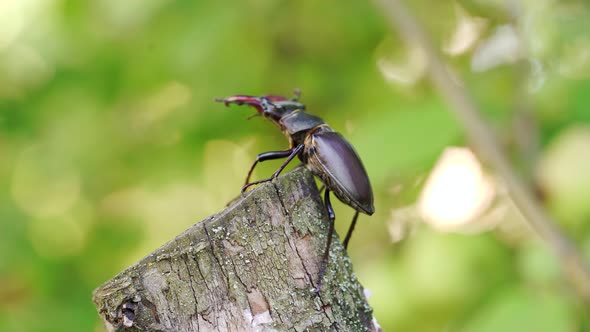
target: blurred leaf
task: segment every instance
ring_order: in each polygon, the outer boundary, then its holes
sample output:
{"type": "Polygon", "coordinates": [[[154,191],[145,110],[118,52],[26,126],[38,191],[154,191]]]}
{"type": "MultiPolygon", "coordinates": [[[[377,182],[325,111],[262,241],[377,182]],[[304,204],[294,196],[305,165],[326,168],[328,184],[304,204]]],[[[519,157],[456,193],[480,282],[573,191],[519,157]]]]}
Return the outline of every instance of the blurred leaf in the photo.
{"type": "MultiPolygon", "coordinates": [[[[198,220],[218,210],[237,195],[256,153],[286,148],[288,142],[277,128],[263,119],[245,121],[251,110],[214,103],[212,98],[236,94],[290,94],[299,86],[309,112],[322,117],[354,145],[371,176],[377,211],[372,217],[362,216],[349,251],[366,287],[372,290],[376,317],[386,331],[442,331],[467,321],[467,331],[510,330],[568,331],[587,314],[572,309],[563,295],[562,277],[543,248],[519,244],[525,236],[510,238],[491,232],[473,236],[435,233],[410,214],[408,230],[392,245],[386,228],[400,205],[411,207],[433,164],[448,145],[467,145],[462,128],[427,81],[419,80],[426,65],[419,52],[391,30],[371,2],[254,0],[222,2],[174,0],[124,1],[0,0],[0,291],[0,331],[101,331],[100,321],[90,301],[92,289],[198,220]],[[412,84],[400,84],[390,74],[407,74],[408,64],[417,64],[412,84]],[[544,288],[535,294],[522,283],[544,288]]],[[[448,45],[451,37],[466,48],[446,55],[453,72],[459,73],[504,144],[512,143],[514,113],[527,112],[539,123],[540,181],[549,208],[562,223],[572,228],[588,250],[590,222],[586,128],[590,122],[589,68],[590,8],[585,0],[534,1],[470,0],[433,2],[407,1],[432,35],[436,45],[448,45]],[[511,25],[520,45],[520,60],[474,74],[468,60],[499,25],[511,25]],[[465,34],[457,34],[462,19],[478,15],[477,24],[464,24],[465,34]]],[[[353,212],[347,205],[336,202],[337,230],[344,233],[353,212]]],[[[266,162],[257,167],[255,178],[270,176],[280,163],[266,162]]]]}
{"type": "Polygon", "coordinates": [[[413,174],[432,165],[444,148],[458,140],[461,134],[458,125],[449,113],[445,111],[444,106],[437,102],[430,102],[425,104],[405,105],[382,105],[380,109],[374,110],[368,118],[360,124],[361,128],[355,132],[364,134],[350,138],[355,142],[356,149],[363,151],[361,155],[371,177],[377,181],[381,181],[388,174],[413,174]]]}
{"type": "Polygon", "coordinates": [[[538,176],[539,183],[546,192],[551,207],[561,221],[571,227],[579,229],[587,226],[587,222],[590,218],[590,206],[588,205],[587,194],[590,190],[590,175],[587,171],[587,158],[590,154],[590,126],[575,125],[564,130],[549,146],[540,160],[538,176]]]}
{"type": "Polygon", "coordinates": [[[494,297],[476,313],[474,317],[461,331],[470,332],[495,332],[499,331],[512,332],[526,331],[547,332],[561,332],[578,331],[578,327],[574,318],[574,314],[571,310],[570,306],[564,298],[556,295],[537,292],[523,288],[512,288],[500,293],[494,297]]]}

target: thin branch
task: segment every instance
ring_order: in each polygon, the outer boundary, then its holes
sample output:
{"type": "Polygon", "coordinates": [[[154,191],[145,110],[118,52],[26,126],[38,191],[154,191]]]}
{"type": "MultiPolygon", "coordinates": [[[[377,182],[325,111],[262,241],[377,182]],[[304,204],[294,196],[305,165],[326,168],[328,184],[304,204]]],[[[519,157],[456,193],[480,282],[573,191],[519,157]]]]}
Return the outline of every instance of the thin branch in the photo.
{"type": "Polygon", "coordinates": [[[469,139],[475,148],[479,156],[493,166],[499,175],[503,178],[512,198],[531,227],[545,242],[550,249],[558,258],[567,277],[585,303],[590,307],[590,269],[584,259],[570,239],[562,232],[554,221],[548,215],[525,183],[518,177],[501,148],[493,132],[480,115],[478,108],[466,90],[461,87],[456,76],[451,77],[446,65],[426,33],[413,17],[400,0],[375,0],[378,6],[383,12],[389,24],[408,42],[416,43],[422,47],[429,62],[429,76],[432,83],[450,106],[450,110],[462,124],[469,139]]]}

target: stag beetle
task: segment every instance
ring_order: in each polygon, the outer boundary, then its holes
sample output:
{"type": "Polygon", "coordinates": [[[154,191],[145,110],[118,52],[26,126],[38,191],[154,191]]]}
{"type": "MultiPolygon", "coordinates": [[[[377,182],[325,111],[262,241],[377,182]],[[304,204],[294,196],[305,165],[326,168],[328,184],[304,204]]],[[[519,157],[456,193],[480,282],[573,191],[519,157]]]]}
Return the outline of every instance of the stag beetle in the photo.
{"type": "Polygon", "coordinates": [[[275,179],[292,160],[297,156],[300,160],[311,172],[322,180],[325,186],[324,201],[330,220],[329,232],[327,242],[319,272],[316,291],[319,292],[323,276],[328,259],[334,226],[335,215],[330,200],[330,192],[334,193],[338,199],[355,209],[355,214],[343,243],[346,249],[355,226],[360,211],[371,216],[374,212],[373,195],[369,179],[362,162],[351,144],[329,126],[320,118],[305,112],[305,105],[299,102],[299,92],[295,91],[296,97],[291,99],[275,95],[268,95],[260,97],[244,95],[237,95],[225,98],[216,99],[217,102],[223,102],[227,107],[231,104],[248,105],[258,110],[255,116],[263,116],[278,126],[289,140],[290,148],[282,151],[272,151],[259,154],[248,172],[245,184],[242,188],[242,193],[251,186],[275,179]],[[261,161],[287,158],[283,164],[269,178],[253,182],[249,182],[252,173],[256,165],[261,161]]]}

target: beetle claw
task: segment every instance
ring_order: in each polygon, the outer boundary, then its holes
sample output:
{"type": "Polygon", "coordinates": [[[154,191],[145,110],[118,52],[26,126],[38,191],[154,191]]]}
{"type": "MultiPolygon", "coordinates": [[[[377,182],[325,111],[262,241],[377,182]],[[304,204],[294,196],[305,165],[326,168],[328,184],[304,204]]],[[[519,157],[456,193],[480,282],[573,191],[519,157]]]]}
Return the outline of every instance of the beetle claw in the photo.
{"type": "Polygon", "coordinates": [[[241,194],[244,198],[245,196],[245,194],[247,190],[252,184],[245,184],[241,189],[241,194]]]}

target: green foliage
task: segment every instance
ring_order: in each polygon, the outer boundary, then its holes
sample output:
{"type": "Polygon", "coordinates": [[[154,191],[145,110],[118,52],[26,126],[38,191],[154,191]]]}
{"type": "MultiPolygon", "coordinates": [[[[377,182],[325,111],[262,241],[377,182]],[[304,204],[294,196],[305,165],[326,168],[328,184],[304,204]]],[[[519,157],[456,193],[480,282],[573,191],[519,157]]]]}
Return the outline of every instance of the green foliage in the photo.
{"type": "MultiPolygon", "coordinates": [[[[92,289],[197,221],[218,210],[236,196],[256,153],[286,148],[287,143],[278,130],[258,117],[246,122],[251,110],[214,103],[213,98],[236,94],[290,94],[295,87],[301,88],[309,111],[320,116],[349,139],[362,157],[376,193],[376,214],[370,218],[362,216],[349,250],[361,281],[371,292],[376,318],[386,331],[580,331],[590,324],[573,290],[565,289],[555,261],[530,234],[515,211],[500,214],[491,226],[440,232],[429,225],[416,225],[424,219],[417,212],[399,213],[419,198],[426,177],[446,146],[467,145],[460,126],[424,78],[425,65],[419,53],[393,33],[370,2],[252,0],[232,3],[180,0],[0,1],[0,331],[88,331],[102,328],[90,299],[92,289]]],[[[460,75],[525,178],[537,188],[550,212],[589,249],[588,161],[590,122],[589,100],[590,72],[590,9],[585,1],[520,1],[479,0],[452,2],[412,1],[412,8],[434,36],[451,67],[460,75]],[[519,50],[489,58],[498,45],[491,42],[499,27],[510,23],[518,33],[519,50]],[[473,23],[474,41],[461,51],[448,51],[462,19],[473,23]],[[484,70],[475,69],[475,56],[502,62],[484,70]],[[523,128],[515,122],[524,111],[530,122],[523,128]],[[486,43],[495,47],[477,55],[486,43]]],[[[337,230],[342,235],[352,214],[348,207],[336,202],[337,230]]],[[[278,164],[272,161],[257,168],[256,179],[272,173],[278,164]]]]}

